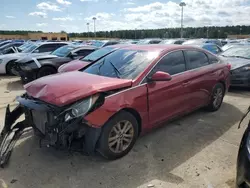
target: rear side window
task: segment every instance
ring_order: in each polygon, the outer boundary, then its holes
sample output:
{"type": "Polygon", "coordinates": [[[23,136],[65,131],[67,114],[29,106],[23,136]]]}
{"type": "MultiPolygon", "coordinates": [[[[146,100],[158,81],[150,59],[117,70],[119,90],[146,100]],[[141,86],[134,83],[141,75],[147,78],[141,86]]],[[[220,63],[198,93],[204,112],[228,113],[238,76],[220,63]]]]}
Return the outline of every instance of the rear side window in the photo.
{"type": "Polygon", "coordinates": [[[208,65],[209,65],[209,61],[208,58],[205,53],[198,51],[193,51],[189,50],[191,51],[185,51],[186,56],[188,63],[188,69],[190,70],[194,69],[208,65]]]}
{"type": "Polygon", "coordinates": [[[46,52],[50,52],[54,51],[58,48],[63,46],[66,44],[61,43],[63,44],[47,44],[41,45],[38,49],[40,54],[41,53],[46,52]]]}
{"type": "Polygon", "coordinates": [[[152,72],[151,75],[158,71],[161,71],[169,73],[171,75],[177,74],[185,71],[186,69],[186,65],[183,53],[182,51],[177,51],[169,54],[162,58],[159,62],[155,67],[152,72]]]}
{"type": "Polygon", "coordinates": [[[209,58],[210,64],[218,63],[219,61],[219,59],[213,55],[209,54],[207,54],[208,58],[209,58]]]}

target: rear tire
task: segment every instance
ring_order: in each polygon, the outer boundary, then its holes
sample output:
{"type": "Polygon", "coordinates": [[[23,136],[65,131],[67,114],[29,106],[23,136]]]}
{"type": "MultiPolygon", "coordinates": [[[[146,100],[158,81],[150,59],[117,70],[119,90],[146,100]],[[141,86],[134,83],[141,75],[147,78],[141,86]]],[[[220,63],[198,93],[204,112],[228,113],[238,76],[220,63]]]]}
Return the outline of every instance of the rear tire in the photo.
{"type": "Polygon", "coordinates": [[[104,126],[100,138],[98,142],[98,149],[97,149],[101,155],[110,160],[114,160],[122,157],[126,155],[133,147],[135,143],[138,136],[138,123],[135,117],[130,113],[125,111],[121,111],[109,120],[104,126]]]}
{"type": "Polygon", "coordinates": [[[43,66],[45,67],[41,67],[37,74],[37,78],[39,78],[53,74],[56,74],[57,72],[57,71],[54,67],[48,66],[43,66]]]}
{"type": "Polygon", "coordinates": [[[218,110],[221,106],[224,98],[225,92],[225,88],[223,84],[221,83],[217,83],[214,87],[212,93],[212,94],[209,105],[207,106],[207,110],[213,112],[218,110]]]}

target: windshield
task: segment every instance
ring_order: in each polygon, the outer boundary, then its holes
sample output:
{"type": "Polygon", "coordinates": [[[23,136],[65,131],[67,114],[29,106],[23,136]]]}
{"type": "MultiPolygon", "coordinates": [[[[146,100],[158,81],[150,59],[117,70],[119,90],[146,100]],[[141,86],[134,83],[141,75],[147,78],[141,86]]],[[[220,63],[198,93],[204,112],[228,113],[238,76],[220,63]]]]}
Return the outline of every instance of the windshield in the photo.
{"type": "Polygon", "coordinates": [[[150,52],[148,51],[136,50],[120,49],[112,53],[101,59],[97,62],[88,67],[82,71],[87,73],[104,76],[109,77],[127,79],[135,79],[159,54],[158,52],[150,52]]]}
{"type": "Polygon", "coordinates": [[[227,57],[239,57],[246,58],[250,59],[250,47],[233,47],[229,49],[222,53],[221,55],[227,57]]]}
{"type": "Polygon", "coordinates": [[[34,43],[22,50],[23,53],[30,53],[31,52],[38,47],[38,44],[34,44],[34,43]]]}
{"type": "Polygon", "coordinates": [[[106,48],[102,48],[91,53],[83,58],[79,59],[83,61],[91,62],[95,61],[100,58],[115,50],[115,48],[113,47],[104,47],[106,48]]]}
{"type": "Polygon", "coordinates": [[[26,48],[27,48],[33,44],[34,43],[32,43],[26,42],[28,43],[25,43],[17,48],[22,51],[23,50],[26,48]]]}
{"type": "Polygon", "coordinates": [[[76,48],[75,46],[66,45],[66,46],[61,47],[56,50],[53,52],[52,51],[52,55],[55,55],[59,57],[66,57],[70,52],[76,48]]]}

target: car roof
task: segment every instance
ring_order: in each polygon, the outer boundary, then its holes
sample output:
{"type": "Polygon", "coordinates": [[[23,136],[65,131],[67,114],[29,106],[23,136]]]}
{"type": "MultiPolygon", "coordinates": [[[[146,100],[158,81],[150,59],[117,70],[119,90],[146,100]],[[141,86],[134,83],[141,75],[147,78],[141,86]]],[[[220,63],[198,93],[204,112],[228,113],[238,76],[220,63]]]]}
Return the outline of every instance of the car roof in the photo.
{"type": "Polygon", "coordinates": [[[38,44],[40,47],[40,45],[49,44],[70,44],[68,45],[72,44],[68,42],[39,42],[35,44],[38,44]]]}
{"type": "Polygon", "coordinates": [[[152,44],[148,45],[130,45],[124,48],[124,49],[137,50],[153,51],[157,51],[159,52],[175,50],[188,49],[198,49],[193,46],[185,45],[186,46],[181,45],[171,44],[152,44]]]}

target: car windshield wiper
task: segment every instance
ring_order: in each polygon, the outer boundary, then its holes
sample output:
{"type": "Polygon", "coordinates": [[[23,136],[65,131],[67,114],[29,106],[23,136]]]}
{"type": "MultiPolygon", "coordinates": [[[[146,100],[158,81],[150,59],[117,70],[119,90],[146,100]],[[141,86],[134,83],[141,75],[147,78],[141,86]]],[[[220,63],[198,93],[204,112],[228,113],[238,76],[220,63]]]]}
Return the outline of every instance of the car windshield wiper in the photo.
{"type": "Polygon", "coordinates": [[[250,59],[250,58],[245,57],[241,56],[226,56],[229,57],[241,58],[246,59],[250,59]]]}
{"type": "Polygon", "coordinates": [[[102,66],[103,66],[105,62],[105,57],[102,62],[100,64],[98,68],[98,75],[100,75],[100,70],[102,66]]]}
{"type": "Polygon", "coordinates": [[[93,62],[93,60],[91,59],[80,59],[83,61],[93,62]]]}
{"type": "Polygon", "coordinates": [[[118,78],[122,78],[119,76],[122,74],[120,72],[114,64],[110,61],[108,62],[111,64],[115,71],[118,78]]]}

